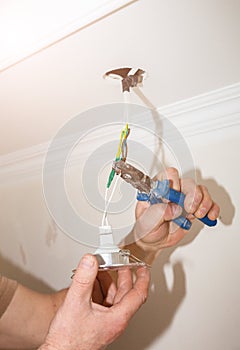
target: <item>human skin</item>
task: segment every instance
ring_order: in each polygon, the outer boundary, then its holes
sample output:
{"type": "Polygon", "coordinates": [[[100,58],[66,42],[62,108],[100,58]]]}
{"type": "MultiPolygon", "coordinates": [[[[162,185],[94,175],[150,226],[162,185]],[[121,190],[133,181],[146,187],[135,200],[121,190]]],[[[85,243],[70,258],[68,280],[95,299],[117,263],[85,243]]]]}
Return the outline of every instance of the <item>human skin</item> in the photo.
{"type": "MultiPolygon", "coordinates": [[[[88,269],[80,265],[77,273],[69,290],[65,290],[49,295],[44,295],[32,291],[20,285],[19,286],[11,303],[0,320],[0,348],[20,348],[29,349],[42,345],[41,349],[62,349],[61,344],[65,344],[64,349],[90,349],[95,350],[103,348],[121,334],[134,314],[145,300],[149,282],[149,270],[140,268],[137,272],[137,279],[134,283],[131,270],[119,270],[117,286],[106,272],[97,274],[97,266],[95,261],[92,268],[88,269]],[[84,311],[82,316],[79,312],[79,308],[84,311]],[[82,273],[88,276],[82,277],[82,273]]],[[[125,248],[130,249],[133,254],[151,265],[163,249],[177,244],[188,232],[175,225],[171,220],[181,214],[181,210],[177,205],[170,203],[157,204],[150,206],[145,202],[138,202],[136,206],[136,222],[132,231],[120,245],[125,248]]],[[[184,204],[185,210],[189,213],[189,219],[193,221],[196,217],[201,218],[207,214],[210,219],[215,220],[219,214],[219,207],[212,199],[206,187],[197,184],[191,179],[181,179],[176,169],[168,168],[164,174],[158,174],[157,179],[169,178],[172,188],[183,192],[186,196],[184,204]]]]}
{"type": "MultiPolygon", "coordinates": [[[[122,241],[121,246],[129,250],[140,259],[151,265],[163,249],[178,244],[189,232],[176,225],[172,220],[181,214],[182,208],[173,203],[165,203],[150,205],[146,202],[138,202],[136,206],[136,222],[130,234],[122,241]]],[[[219,206],[213,200],[206,187],[202,185],[197,185],[194,180],[189,178],[181,179],[176,168],[167,168],[165,173],[159,173],[155,178],[162,181],[165,178],[169,179],[171,187],[172,188],[185,194],[184,208],[187,213],[189,213],[188,218],[191,222],[198,218],[203,218],[206,214],[212,221],[218,218],[220,210],[219,206]]]]}
{"type": "MultiPolygon", "coordinates": [[[[87,328],[83,327],[83,334],[79,329],[73,338],[70,331],[69,337],[62,336],[59,346],[59,326],[61,330],[64,317],[57,321],[54,321],[52,327],[56,327],[57,333],[50,328],[51,342],[47,336],[48,346],[42,348],[47,350],[76,349],[86,349],[97,350],[102,349],[117,338],[127,326],[128,322],[144,301],[146,295],[143,291],[147,291],[146,279],[139,279],[139,271],[143,274],[142,277],[147,278],[146,270],[139,269],[137,273],[137,277],[136,284],[133,286],[131,278],[131,272],[128,270],[119,271],[119,277],[120,283],[117,290],[108,294],[105,300],[106,303],[114,306],[107,310],[106,317],[103,316],[107,309],[99,309],[99,305],[95,310],[95,304],[91,300],[91,294],[87,294],[87,301],[90,302],[86,319],[89,323],[87,323],[87,328]],[[115,306],[120,311],[116,319],[112,312],[109,318],[108,310],[115,312],[115,306]],[[141,296],[140,299],[136,298],[136,293],[141,296]],[[89,336],[88,327],[90,327],[91,336],[89,336]],[[87,334],[87,338],[83,337],[87,334]],[[64,344],[63,348],[60,344],[64,344]]],[[[151,264],[163,248],[175,245],[188,233],[172,222],[172,219],[180,215],[182,210],[179,206],[169,203],[158,204],[150,206],[146,203],[139,202],[136,207],[136,221],[133,230],[128,238],[134,238],[134,243],[127,244],[127,240],[122,244],[124,248],[128,248],[148,263],[151,264]]],[[[201,218],[207,215],[210,219],[215,220],[219,214],[219,207],[212,199],[206,187],[196,185],[193,180],[189,179],[183,180],[179,178],[178,170],[169,167],[164,175],[160,173],[157,178],[161,180],[165,176],[170,180],[172,188],[176,190],[181,191],[186,195],[184,205],[184,209],[189,213],[188,217],[192,221],[196,218],[201,218]]],[[[72,325],[74,331],[75,322],[72,325]]]]}
{"type": "Polygon", "coordinates": [[[104,349],[106,345],[112,343],[124,330],[132,317],[146,300],[147,296],[150,278],[150,274],[148,268],[142,267],[136,270],[136,280],[133,282],[131,269],[123,269],[118,272],[118,284],[116,288],[113,283],[109,286],[102,305],[95,303],[92,299],[92,295],[94,284],[98,271],[98,266],[96,258],[90,255],[86,255],[82,259],[73,278],[72,286],[71,285],[64,301],[52,323],[44,344],[38,349],[45,350],[97,350],[104,349]]]}

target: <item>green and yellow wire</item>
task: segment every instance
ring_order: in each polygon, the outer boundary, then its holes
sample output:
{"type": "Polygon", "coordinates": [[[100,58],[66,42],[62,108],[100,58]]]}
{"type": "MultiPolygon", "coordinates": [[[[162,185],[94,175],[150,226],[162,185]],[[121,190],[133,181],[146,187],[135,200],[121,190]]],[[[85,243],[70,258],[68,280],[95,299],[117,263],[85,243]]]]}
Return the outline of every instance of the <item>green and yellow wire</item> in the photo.
{"type": "MultiPolygon", "coordinates": [[[[120,138],[118,146],[118,149],[115,157],[115,161],[123,160],[125,161],[127,157],[127,139],[129,135],[130,131],[128,124],[128,122],[123,130],[122,130],[120,134],[120,138]]],[[[112,169],[109,175],[109,176],[107,184],[107,188],[109,188],[114,178],[115,174],[115,170],[113,169],[112,169]]]]}

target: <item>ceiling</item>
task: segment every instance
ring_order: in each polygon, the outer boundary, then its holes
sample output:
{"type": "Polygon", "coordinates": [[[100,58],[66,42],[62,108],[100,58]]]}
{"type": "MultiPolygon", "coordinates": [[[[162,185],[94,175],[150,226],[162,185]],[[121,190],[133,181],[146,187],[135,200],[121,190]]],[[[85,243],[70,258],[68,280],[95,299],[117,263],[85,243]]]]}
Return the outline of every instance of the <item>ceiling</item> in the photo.
{"type": "Polygon", "coordinates": [[[68,1],[49,0],[23,0],[20,2],[17,0],[2,0],[0,3],[0,40],[1,44],[0,59],[0,72],[5,69],[27,57],[51,45],[98,20],[133,1],[127,0],[73,0],[69,3],[68,1]]]}
{"type": "MultiPolygon", "coordinates": [[[[66,17],[61,14],[57,29],[54,27],[55,36],[51,36],[53,44],[49,46],[50,42],[44,42],[48,47],[44,49],[40,39],[30,47],[27,57],[19,62],[20,52],[15,56],[6,51],[1,53],[1,62],[6,64],[0,75],[0,124],[1,128],[0,155],[6,154],[49,141],[66,121],[85,110],[96,106],[123,100],[120,85],[103,79],[103,74],[110,69],[127,66],[143,68],[149,74],[141,91],[155,107],[163,106],[226,86],[240,81],[240,0],[204,0],[200,1],[184,0],[141,0],[132,2],[105,1],[105,10],[88,12],[89,24],[78,21],[78,29],[71,35],[73,27],[67,26],[75,16],[76,8],[66,12],[66,17]],[[61,31],[61,23],[65,25],[66,32],[61,31]],[[60,41],[60,31],[63,38],[60,41]]],[[[58,8],[56,1],[35,1],[34,4],[38,4],[39,14],[38,23],[43,23],[42,29],[46,38],[45,22],[51,24],[51,18],[58,8]]],[[[20,22],[36,13],[36,9],[26,7],[29,11],[14,12],[15,19],[20,22]]],[[[14,1],[2,1],[0,7],[4,4],[6,12],[14,1]]],[[[131,93],[131,102],[140,102],[138,97],[131,93]]],[[[60,1],[62,10],[70,2],[60,1]]],[[[30,1],[23,1],[27,7],[30,1]]],[[[85,17],[77,15],[77,19],[85,17]]]]}

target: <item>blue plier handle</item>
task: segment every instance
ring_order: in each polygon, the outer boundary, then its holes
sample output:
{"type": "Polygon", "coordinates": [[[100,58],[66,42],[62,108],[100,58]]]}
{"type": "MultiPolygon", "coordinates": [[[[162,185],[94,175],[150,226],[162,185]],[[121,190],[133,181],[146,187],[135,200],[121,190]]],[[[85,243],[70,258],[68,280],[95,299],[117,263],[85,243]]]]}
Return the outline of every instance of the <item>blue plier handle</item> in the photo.
{"type": "MultiPolygon", "coordinates": [[[[163,198],[169,201],[177,204],[184,209],[185,194],[170,188],[169,180],[165,180],[161,181],[158,180],[154,182],[154,186],[152,190],[151,190],[149,194],[139,191],[138,190],[137,196],[137,200],[142,201],[147,201],[151,204],[162,203],[163,198]]],[[[172,220],[177,224],[177,225],[186,230],[190,229],[192,224],[187,218],[182,215],[172,220]]],[[[206,225],[210,226],[214,226],[217,224],[217,220],[210,220],[207,215],[202,218],[197,218],[206,225]]]]}
{"type": "MultiPolygon", "coordinates": [[[[162,181],[156,180],[151,179],[148,175],[146,175],[138,169],[127,163],[122,160],[113,162],[113,167],[114,171],[122,177],[125,181],[129,183],[138,190],[137,199],[141,201],[147,201],[151,204],[162,203],[164,198],[169,201],[177,204],[184,209],[184,203],[185,197],[184,193],[175,190],[170,188],[170,184],[168,179],[162,181]]],[[[182,215],[172,220],[177,224],[177,225],[186,230],[189,230],[192,224],[185,216],[182,215]]],[[[202,218],[197,219],[209,226],[214,226],[217,224],[217,220],[210,220],[207,215],[202,218]]]]}

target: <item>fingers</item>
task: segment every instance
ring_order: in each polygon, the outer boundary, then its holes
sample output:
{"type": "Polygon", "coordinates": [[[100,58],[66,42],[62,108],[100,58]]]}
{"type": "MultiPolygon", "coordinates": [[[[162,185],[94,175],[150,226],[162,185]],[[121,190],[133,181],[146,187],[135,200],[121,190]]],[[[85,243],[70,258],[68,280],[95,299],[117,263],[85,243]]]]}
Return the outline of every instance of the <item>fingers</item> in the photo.
{"type": "Polygon", "coordinates": [[[194,215],[199,218],[203,218],[206,214],[207,215],[213,204],[212,198],[211,197],[206,187],[204,186],[198,186],[201,192],[201,200],[196,211],[195,211],[194,215]]]}
{"type": "Polygon", "coordinates": [[[207,215],[211,220],[215,220],[219,215],[220,210],[218,204],[214,203],[206,187],[202,185],[196,185],[195,181],[191,179],[180,179],[177,169],[173,168],[168,168],[164,174],[158,174],[159,179],[167,178],[170,182],[170,186],[174,189],[183,192],[185,195],[184,208],[188,213],[193,214],[198,218],[202,218],[207,215]]]}
{"type": "Polygon", "coordinates": [[[172,167],[168,168],[167,167],[164,177],[169,180],[170,184],[170,187],[174,189],[175,190],[180,191],[180,180],[178,170],[172,167]]]}
{"type": "Polygon", "coordinates": [[[214,220],[218,218],[220,213],[220,208],[217,204],[213,202],[213,204],[211,208],[208,213],[208,216],[210,220],[214,220]]]}
{"type": "Polygon", "coordinates": [[[184,203],[184,207],[187,212],[194,215],[198,218],[202,218],[207,215],[211,220],[215,220],[219,215],[220,207],[215,203],[214,203],[206,187],[202,185],[196,185],[194,181],[190,179],[181,180],[182,190],[186,195],[184,203]]]}
{"type": "Polygon", "coordinates": [[[75,307],[80,307],[86,303],[90,303],[92,295],[94,285],[98,270],[98,264],[96,259],[93,255],[87,254],[83,256],[76,270],[73,280],[72,284],[69,289],[68,293],[66,297],[70,304],[75,305],[75,307]]]}
{"type": "Polygon", "coordinates": [[[145,303],[148,295],[148,291],[150,280],[150,270],[146,267],[141,267],[136,270],[136,280],[134,284],[134,290],[138,293],[141,298],[141,302],[144,303],[145,303]]]}
{"type": "MultiPolygon", "coordinates": [[[[102,302],[104,306],[110,306],[113,304],[114,300],[117,290],[116,286],[114,282],[111,277],[107,271],[100,271],[97,276],[97,280],[100,290],[101,290],[102,302]]],[[[97,300],[93,298],[94,303],[97,300]]]]}
{"type": "Polygon", "coordinates": [[[150,273],[148,268],[144,267],[141,267],[136,270],[136,280],[132,289],[129,290],[122,298],[119,302],[120,303],[115,304],[113,307],[120,316],[125,315],[126,320],[129,321],[131,318],[146,300],[147,299],[148,291],[150,280],[150,273]]]}
{"type": "Polygon", "coordinates": [[[194,214],[196,217],[201,218],[205,217],[207,215],[210,219],[215,220],[219,215],[220,208],[219,207],[216,203],[214,203],[206,187],[201,185],[200,187],[199,185],[201,192],[202,190],[202,199],[197,210],[194,214]]]}
{"type": "Polygon", "coordinates": [[[196,212],[202,200],[203,196],[200,186],[197,186],[193,179],[182,179],[181,182],[181,189],[184,194],[185,194],[184,207],[187,212],[192,214],[196,212]]]}
{"type": "Polygon", "coordinates": [[[182,211],[181,207],[173,203],[167,203],[169,204],[161,203],[160,204],[156,204],[151,206],[140,216],[136,222],[135,226],[137,234],[137,238],[139,239],[143,237],[148,233],[149,233],[154,230],[155,230],[166,221],[169,221],[181,215],[182,211]]]}
{"type": "Polygon", "coordinates": [[[92,298],[93,302],[100,304],[102,304],[104,300],[104,295],[102,291],[101,285],[98,279],[97,278],[94,282],[93,292],[92,294],[92,298]]]}
{"type": "Polygon", "coordinates": [[[148,202],[144,201],[138,201],[136,205],[135,214],[136,218],[139,218],[145,211],[150,205],[148,202]]]}
{"type": "Polygon", "coordinates": [[[137,237],[135,238],[139,239],[145,236],[145,235],[153,230],[164,222],[164,214],[167,207],[167,204],[157,204],[150,206],[139,218],[136,222],[135,226],[137,235],[137,237]]]}
{"type": "Polygon", "coordinates": [[[132,287],[133,286],[132,277],[132,271],[128,268],[123,268],[125,269],[120,269],[118,272],[117,291],[116,295],[114,299],[114,304],[119,302],[124,296],[126,294],[127,294],[132,287]]]}

